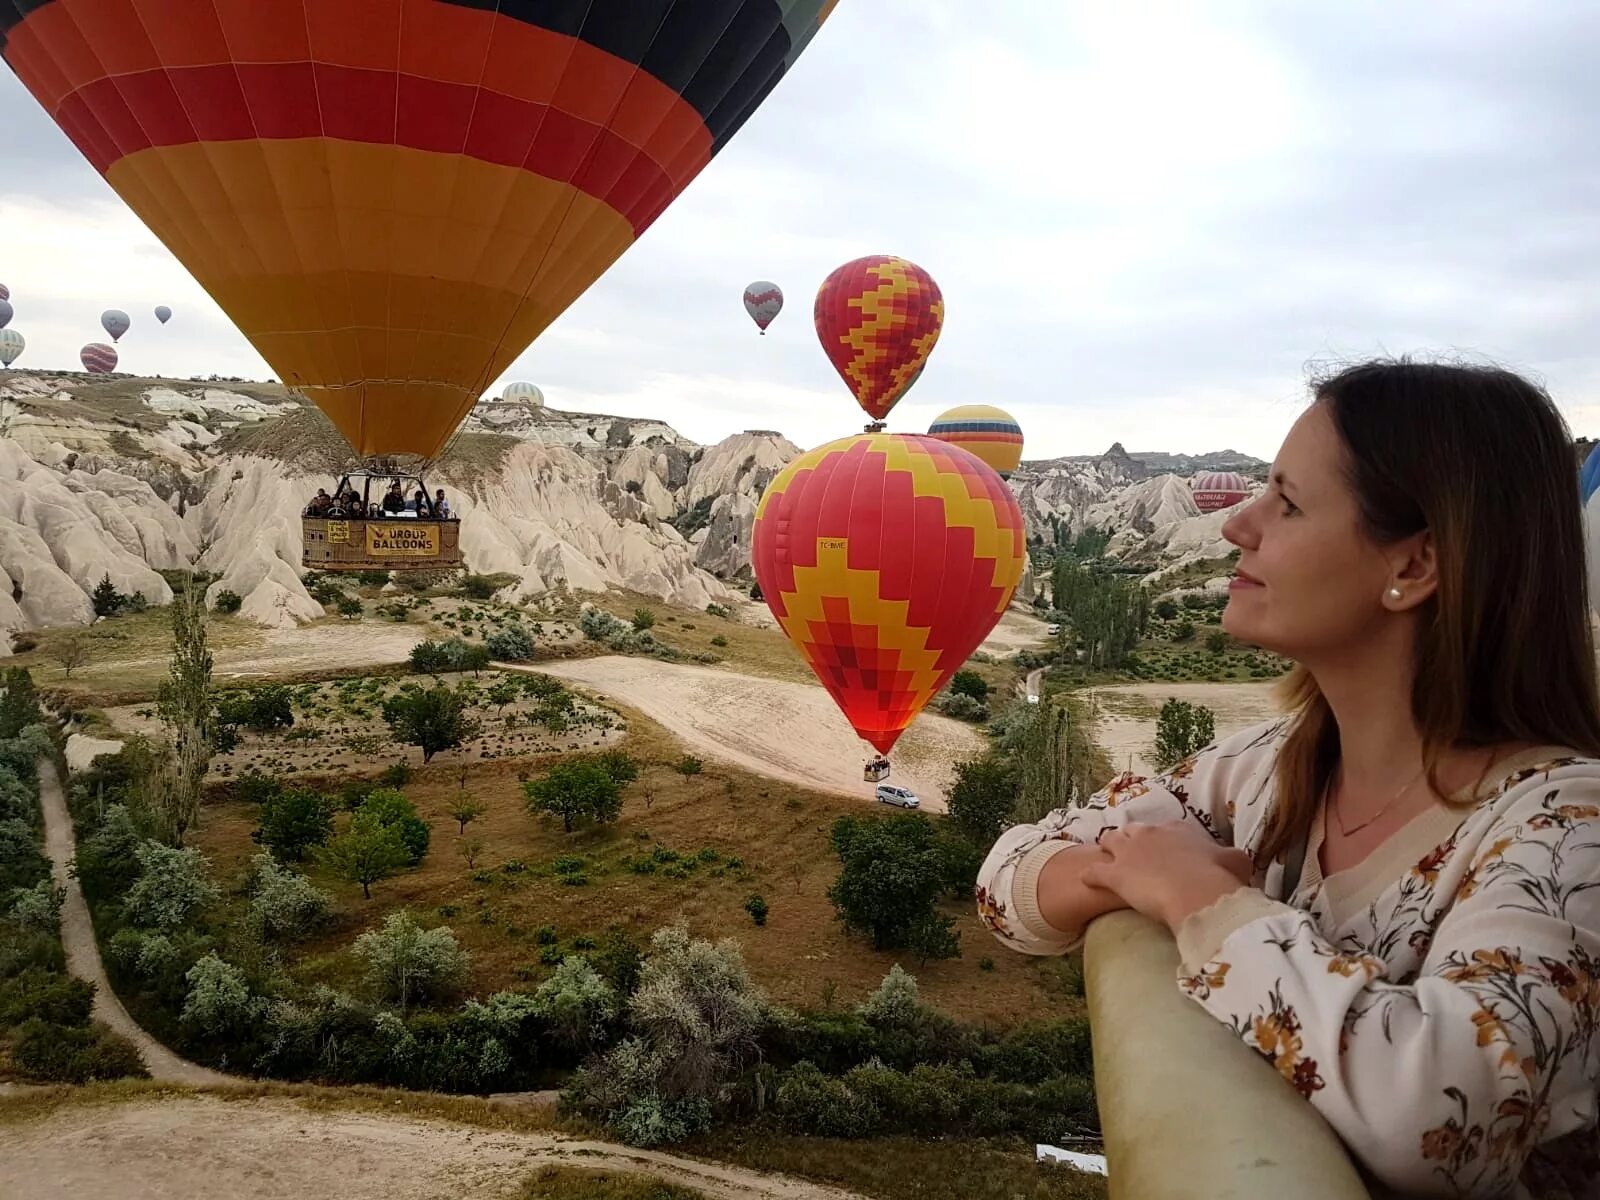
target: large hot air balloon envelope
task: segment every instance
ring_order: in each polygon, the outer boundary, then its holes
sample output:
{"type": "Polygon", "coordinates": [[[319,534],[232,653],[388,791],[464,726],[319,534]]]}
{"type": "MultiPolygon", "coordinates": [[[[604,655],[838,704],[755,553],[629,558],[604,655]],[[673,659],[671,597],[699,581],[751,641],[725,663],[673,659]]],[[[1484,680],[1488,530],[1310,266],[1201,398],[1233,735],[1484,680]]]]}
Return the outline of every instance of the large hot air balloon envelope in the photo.
{"type": "Polygon", "coordinates": [[[361,454],[436,454],[492,380],[636,240],[737,131],[792,66],[835,0],[548,0],[315,0],[27,0],[0,4],[0,52],[79,149],[231,317],[284,383],[309,395],[361,454]]]}
{"type": "Polygon", "coordinates": [[[923,269],[903,258],[876,254],[851,261],[832,271],[819,288],[813,309],[817,335],[831,362],[864,410],[879,423],[918,379],[940,335],[945,309],[939,287],[923,269]]]}
{"type": "Polygon", "coordinates": [[[763,335],[771,323],[781,311],[784,300],[782,291],[776,284],[769,281],[759,280],[751,283],[744,290],[743,301],[747,312],[763,335]]]}
{"type": "Polygon", "coordinates": [[[545,402],[544,394],[538,386],[528,382],[514,382],[506,386],[502,394],[502,400],[509,402],[518,402],[537,407],[543,406],[545,402]]]}
{"type": "Polygon", "coordinates": [[[938,416],[928,430],[929,436],[960,446],[979,458],[1005,478],[1009,478],[1020,463],[1023,450],[1023,435],[1020,427],[1013,417],[997,407],[976,404],[955,407],[938,416]]]}
{"type": "Polygon", "coordinates": [[[80,352],[80,360],[86,371],[92,374],[108,374],[114,370],[119,360],[118,352],[111,346],[100,343],[92,343],[83,347],[80,352]]]}
{"type": "Polygon", "coordinates": [[[0,329],[0,366],[9,367],[19,358],[26,346],[25,340],[21,334],[14,330],[8,329],[0,329]]]}
{"type": "Polygon", "coordinates": [[[131,321],[127,313],[113,309],[104,311],[101,318],[102,326],[114,342],[119,341],[121,336],[126,333],[131,326],[131,321]]]}
{"type": "Polygon", "coordinates": [[[0,299],[0,329],[5,328],[14,316],[14,309],[8,300],[4,299],[0,299]]]}
{"type": "Polygon", "coordinates": [[[166,324],[171,318],[173,314],[171,308],[162,304],[154,309],[154,314],[159,323],[166,324]]]}
{"type": "Polygon", "coordinates": [[[1223,510],[1243,501],[1249,497],[1250,483],[1246,477],[1232,472],[1207,472],[1194,477],[1191,483],[1193,498],[1200,511],[1206,513],[1223,510]]]}
{"type": "Polygon", "coordinates": [[[832,442],[795,459],[764,492],[754,524],[752,563],[761,592],[781,626],[861,737],[886,755],[905,728],[969,657],[1002,616],[1024,571],[1024,525],[1017,502],[995,471],[961,448],[924,436],[868,433],[832,442]]]}

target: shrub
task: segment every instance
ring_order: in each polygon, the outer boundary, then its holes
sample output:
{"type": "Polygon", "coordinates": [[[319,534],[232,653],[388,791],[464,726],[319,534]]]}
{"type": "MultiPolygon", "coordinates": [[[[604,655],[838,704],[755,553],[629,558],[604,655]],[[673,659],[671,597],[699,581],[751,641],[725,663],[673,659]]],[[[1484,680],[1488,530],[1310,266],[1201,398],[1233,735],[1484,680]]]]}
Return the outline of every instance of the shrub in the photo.
{"type": "Polygon", "coordinates": [[[680,773],[686,776],[692,776],[701,774],[703,770],[703,761],[695,756],[684,754],[674,768],[680,773]]]}
{"type": "Polygon", "coordinates": [[[759,927],[765,925],[769,911],[768,904],[760,894],[753,894],[745,900],[744,908],[751,918],[754,924],[759,927]]]}
{"type": "Polygon", "coordinates": [[[333,833],[334,801],[329,797],[308,789],[297,789],[280,793],[263,802],[260,811],[260,826],[252,835],[252,840],[267,847],[279,858],[287,862],[301,862],[310,848],[326,844],[333,833]]]}
{"type": "Polygon", "coordinates": [[[502,585],[496,577],[469,573],[462,580],[458,589],[461,595],[471,599],[486,601],[491,599],[502,585]]]}
{"type": "Polygon", "coordinates": [[[249,689],[235,689],[222,693],[217,702],[217,718],[220,724],[231,727],[240,726],[262,733],[293,726],[293,696],[289,688],[283,685],[269,684],[249,689]]]}
{"type": "Polygon", "coordinates": [[[941,711],[947,716],[974,723],[980,723],[988,721],[990,714],[987,706],[969,695],[958,693],[951,693],[942,698],[939,705],[941,711]]]}
{"type": "Polygon", "coordinates": [[[1178,616],[1179,610],[1177,603],[1168,597],[1158,601],[1154,608],[1154,612],[1157,617],[1164,620],[1170,620],[1178,616]]]}
{"type": "Polygon", "coordinates": [[[38,845],[29,822],[18,815],[0,821],[0,896],[7,894],[12,888],[30,887],[37,882],[48,879],[49,863],[38,845]]]}
{"type": "Polygon", "coordinates": [[[353,953],[367,964],[368,983],[380,998],[397,1002],[403,1009],[415,1001],[435,998],[455,988],[465,978],[470,958],[458,944],[452,930],[445,926],[423,930],[406,909],[387,917],[381,930],[365,932],[356,941],[353,953]]]}
{"type": "Polygon", "coordinates": [[[535,1000],[538,1012],[561,1042],[577,1053],[585,1052],[600,1039],[619,1011],[616,993],[584,957],[571,956],[564,958],[556,970],[536,991],[535,1000]]]}
{"type": "Polygon", "coordinates": [[[242,597],[232,590],[224,589],[218,591],[214,599],[213,604],[215,611],[225,614],[237,613],[242,606],[242,597]]]}
{"type": "Polygon", "coordinates": [[[34,1019],[65,1026],[80,1026],[89,1022],[95,988],[90,983],[44,967],[29,967],[6,979],[0,979],[0,1029],[34,1019]]]}
{"type": "Polygon", "coordinates": [[[364,898],[371,900],[370,885],[391,877],[410,862],[410,853],[402,840],[399,825],[382,825],[375,816],[358,811],[353,817],[349,829],[329,842],[317,856],[338,878],[362,885],[364,898]]]}
{"type": "Polygon", "coordinates": [[[491,632],[485,639],[485,646],[491,658],[500,661],[525,661],[531,658],[535,651],[534,637],[526,627],[518,623],[491,632]]]}
{"type": "Polygon", "coordinates": [[[56,887],[49,877],[37,881],[36,885],[18,892],[11,909],[10,918],[17,927],[24,932],[55,934],[59,931],[61,910],[65,897],[65,889],[56,887]]]}
{"type": "Polygon", "coordinates": [[[196,916],[220,898],[220,892],[210,877],[209,864],[196,848],[173,848],[152,840],[145,840],[133,852],[140,871],[125,895],[123,904],[125,916],[135,926],[168,930],[190,925],[196,916]]]}
{"type": "Polygon", "coordinates": [[[232,794],[239,800],[247,803],[262,804],[282,794],[283,788],[279,780],[252,769],[236,778],[231,785],[232,794]]]}
{"type": "Polygon", "coordinates": [[[401,788],[410,782],[413,773],[410,766],[403,762],[397,762],[385,768],[377,778],[378,785],[385,788],[401,788]]]}
{"type": "Polygon", "coordinates": [[[983,677],[976,672],[968,669],[962,669],[955,672],[949,684],[949,691],[955,695],[966,696],[981,704],[987,700],[989,693],[989,686],[983,677]]]}
{"type": "Polygon", "coordinates": [[[713,602],[706,605],[705,612],[709,615],[716,616],[726,619],[731,618],[731,612],[728,607],[718,603],[713,602]]]}
{"type": "Polygon", "coordinates": [[[251,995],[243,971],[212,952],[200,959],[184,976],[189,989],[182,1010],[181,1021],[208,1038],[224,1038],[248,1026],[261,1008],[251,995]]]}
{"type": "Polygon", "coordinates": [[[803,1062],[783,1073],[775,1092],[774,1110],[782,1127],[791,1132],[812,1136],[840,1138],[870,1136],[879,1126],[880,1114],[871,1101],[855,1092],[842,1080],[825,1075],[814,1064],[803,1062]]]}
{"type": "Polygon", "coordinates": [[[12,1063],[23,1076],[34,1080],[80,1084],[95,1080],[148,1076],[148,1071],[131,1043],[98,1023],[82,1028],[70,1028],[35,1020],[26,1022],[19,1030],[12,1051],[12,1063]]]}
{"type": "Polygon", "coordinates": [[[1229,644],[1229,638],[1225,632],[1217,631],[1208,635],[1205,643],[1208,653],[1215,655],[1222,655],[1227,651],[1229,644]]]}
{"type": "Polygon", "coordinates": [[[358,619],[363,615],[365,610],[363,602],[357,597],[346,594],[341,596],[337,602],[337,610],[340,616],[348,620],[358,619]]]}
{"type": "Polygon", "coordinates": [[[857,1013],[869,1023],[894,1028],[913,1028],[924,1020],[928,1012],[920,998],[920,989],[914,977],[895,964],[873,992],[858,1006],[857,1013]]]}
{"type": "Polygon", "coordinates": [[[258,854],[253,858],[254,892],[251,902],[251,917],[265,938],[290,940],[307,936],[322,924],[331,909],[331,898],[313,885],[306,876],[280,865],[270,854],[258,854]]]}
{"type": "Polygon", "coordinates": [[[639,608],[634,611],[631,622],[636,631],[642,632],[651,628],[656,624],[655,614],[650,610],[643,608],[639,608]]]}

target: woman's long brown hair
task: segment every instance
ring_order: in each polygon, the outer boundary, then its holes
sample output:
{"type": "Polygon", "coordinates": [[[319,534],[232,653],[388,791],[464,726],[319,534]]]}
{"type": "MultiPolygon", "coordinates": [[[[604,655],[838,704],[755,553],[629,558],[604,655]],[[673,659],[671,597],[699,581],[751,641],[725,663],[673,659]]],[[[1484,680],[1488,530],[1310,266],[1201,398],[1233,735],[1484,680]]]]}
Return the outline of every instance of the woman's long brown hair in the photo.
{"type": "MultiPolygon", "coordinates": [[[[1345,449],[1345,467],[1368,537],[1384,545],[1427,529],[1432,535],[1439,573],[1436,592],[1419,611],[1411,708],[1421,738],[1429,782],[1438,792],[1438,761],[1449,749],[1521,742],[1567,746],[1587,755],[1600,755],[1600,714],[1575,455],[1569,430],[1547,393],[1516,374],[1495,368],[1400,361],[1371,362],[1346,369],[1314,386],[1315,403],[1326,406],[1345,449]]],[[[1308,831],[1339,756],[1339,734],[1330,709],[1310,673],[1297,667],[1284,683],[1294,721],[1276,765],[1277,799],[1256,852],[1261,862],[1281,856],[1308,831]]]]}

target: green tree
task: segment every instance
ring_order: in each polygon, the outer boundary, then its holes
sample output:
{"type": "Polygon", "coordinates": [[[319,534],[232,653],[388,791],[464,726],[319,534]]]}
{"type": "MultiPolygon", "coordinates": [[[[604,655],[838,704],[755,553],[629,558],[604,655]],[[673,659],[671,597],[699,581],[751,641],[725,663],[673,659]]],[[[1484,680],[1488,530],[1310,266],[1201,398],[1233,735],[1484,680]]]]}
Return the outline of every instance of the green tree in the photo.
{"type": "Polygon", "coordinates": [[[334,838],[320,851],[318,857],[338,878],[361,885],[365,899],[371,900],[370,886],[396,874],[409,863],[410,857],[396,826],[384,826],[373,816],[358,812],[345,832],[334,838]]]}
{"type": "Polygon", "coordinates": [[[1173,698],[1166,701],[1159,712],[1157,723],[1157,736],[1152,759],[1161,770],[1167,770],[1193,755],[1211,743],[1215,736],[1214,713],[1207,707],[1173,698]]]}
{"type": "Polygon", "coordinates": [[[194,847],[179,849],[152,840],[141,843],[134,852],[140,872],[124,897],[124,913],[134,926],[173,930],[190,924],[197,915],[220,898],[220,891],[210,877],[209,863],[194,847]]]}
{"type": "Polygon", "coordinates": [[[841,816],[832,827],[832,841],[843,868],[827,894],[846,930],[871,936],[875,950],[906,948],[913,928],[932,913],[935,899],[947,888],[948,870],[946,852],[931,821],[923,814],[898,814],[883,820],[841,816]]]}
{"type": "Polygon", "coordinates": [[[1017,768],[1002,756],[992,752],[957,763],[955,769],[955,780],[948,797],[948,815],[951,823],[968,841],[986,848],[1013,820],[1020,792],[1017,768]]]}
{"type": "Polygon", "coordinates": [[[1089,733],[1089,724],[1076,704],[1069,700],[1059,703],[1045,702],[1028,708],[1025,724],[1011,734],[1019,767],[1019,797],[1014,817],[1021,822],[1032,822],[1057,809],[1076,806],[1093,794],[1104,772],[1089,733]]]}
{"type": "Polygon", "coordinates": [[[925,967],[930,960],[943,960],[960,957],[960,938],[956,931],[954,918],[931,910],[913,924],[908,934],[907,949],[918,956],[920,965],[925,967]]]}
{"type": "Polygon", "coordinates": [[[16,737],[27,726],[42,723],[43,717],[36,688],[27,668],[13,667],[5,670],[2,684],[4,691],[0,698],[0,738],[8,739],[16,737]]]}
{"type": "Polygon", "coordinates": [[[357,814],[366,816],[386,828],[392,827],[398,830],[401,842],[406,849],[410,865],[417,865],[426,854],[431,838],[430,827],[418,814],[414,805],[396,788],[376,788],[367,794],[357,809],[357,814]]]}
{"type": "Polygon", "coordinates": [[[1166,620],[1170,620],[1176,617],[1179,611],[1177,603],[1170,598],[1164,598],[1157,602],[1154,610],[1157,617],[1166,620]]]}
{"type": "Polygon", "coordinates": [[[570,833],[576,818],[608,823],[617,819],[621,808],[621,786],[603,764],[592,759],[556,763],[543,778],[525,783],[524,789],[529,809],[534,813],[556,815],[562,817],[565,831],[570,833]]]}
{"type": "Polygon", "coordinates": [[[425,691],[412,687],[386,699],[383,706],[384,719],[395,739],[401,743],[418,746],[422,750],[424,764],[441,750],[452,749],[478,736],[481,731],[480,723],[469,714],[466,698],[439,684],[425,691]]]}
{"type": "Polygon", "coordinates": [[[364,606],[360,598],[347,594],[340,596],[336,603],[337,610],[340,616],[348,620],[357,620],[364,614],[364,606]]]}
{"type": "Polygon", "coordinates": [[[609,750],[592,755],[590,760],[601,766],[620,788],[625,787],[637,780],[639,773],[639,762],[630,755],[620,750],[609,750]]]}
{"type": "Polygon", "coordinates": [[[94,613],[99,617],[111,617],[121,610],[126,602],[126,598],[119,593],[107,572],[91,593],[91,601],[94,613]]]}
{"type": "Polygon", "coordinates": [[[457,798],[452,802],[448,812],[451,818],[457,820],[460,835],[465,835],[467,825],[484,813],[485,808],[471,797],[459,792],[457,798]]]}
{"type": "Polygon", "coordinates": [[[260,810],[260,826],[252,835],[253,840],[268,847],[278,859],[287,862],[301,862],[312,847],[326,843],[333,832],[334,801],[329,797],[310,789],[294,789],[271,796],[262,803],[260,810]]]}
{"type": "Polygon", "coordinates": [[[1173,627],[1171,637],[1173,641],[1187,641],[1195,635],[1195,626],[1191,620],[1184,619],[1177,622],[1173,627]]]}
{"type": "Polygon", "coordinates": [[[1229,644],[1229,638],[1225,632],[1217,631],[1208,635],[1205,643],[1208,653],[1215,655],[1221,655],[1225,653],[1229,644]]]}
{"type": "Polygon", "coordinates": [[[201,587],[189,586],[174,598],[170,609],[173,641],[168,680],[161,685],[157,709],[167,730],[174,752],[171,783],[158,794],[165,837],[175,846],[181,846],[186,832],[198,818],[201,796],[209,764],[219,742],[219,728],[211,682],[213,659],[207,644],[207,612],[201,587]]]}
{"type": "Polygon", "coordinates": [[[989,694],[989,685],[979,673],[969,669],[961,669],[956,672],[950,681],[949,689],[953,694],[968,696],[980,703],[986,702],[989,694]]]}
{"type": "Polygon", "coordinates": [[[75,634],[66,636],[55,643],[52,648],[52,655],[62,667],[65,677],[69,678],[73,670],[87,663],[92,655],[88,641],[83,637],[75,634]]]}
{"type": "Polygon", "coordinates": [[[519,695],[521,690],[515,682],[508,678],[502,678],[493,684],[485,694],[485,699],[495,706],[497,714],[508,704],[515,702],[519,695]]]}
{"type": "Polygon", "coordinates": [[[415,1000],[436,997],[453,989],[465,978],[470,960],[467,952],[460,947],[452,930],[447,925],[423,930],[407,910],[388,915],[380,930],[369,930],[356,940],[353,953],[367,964],[369,982],[380,999],[396,1001],[403,1009],[415,1000]]]}
{"type": "Polygon", "coordinates": [[[748,897],[744,905],[745,910],[757,927],[765,926],[769,911],[768,902],[758,893],[748,897]]]}

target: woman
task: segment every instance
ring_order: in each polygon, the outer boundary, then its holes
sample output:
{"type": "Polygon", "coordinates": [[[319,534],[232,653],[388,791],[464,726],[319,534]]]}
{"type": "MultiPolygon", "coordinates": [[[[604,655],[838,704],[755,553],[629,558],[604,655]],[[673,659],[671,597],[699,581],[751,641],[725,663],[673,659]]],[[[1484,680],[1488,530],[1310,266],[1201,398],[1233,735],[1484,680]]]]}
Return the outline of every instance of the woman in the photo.
{"type": "Polygon", "coordinates": [[[1229,519],[1222,532],[1241,551],[1222,625],[1234,637],[1295,659],[1289,716],[1226,739],[1156,780],[1122,777],[1083,806],[1004,833],[978,876],[979,914],[1005,944],[1034,955],[1067,952],[1095,916],[1129,906],[1167,925],[1179,943],[1181,990],[1265,1057],[1321,1112],[1372,1178],[1401,1193],[1448,1196],[1586,1196],[1600,1166],[1595,1137],[1600,1041],[1600,728],[1573,451],[1565,424],[1545,394],[1507,371],[1401,362],[1359,365],[1324,382],[1283,443],[1267,491],[1229,519]]]}

